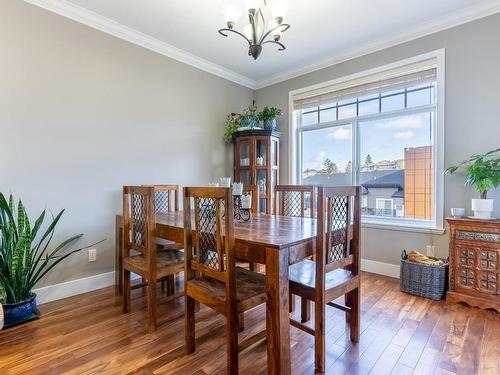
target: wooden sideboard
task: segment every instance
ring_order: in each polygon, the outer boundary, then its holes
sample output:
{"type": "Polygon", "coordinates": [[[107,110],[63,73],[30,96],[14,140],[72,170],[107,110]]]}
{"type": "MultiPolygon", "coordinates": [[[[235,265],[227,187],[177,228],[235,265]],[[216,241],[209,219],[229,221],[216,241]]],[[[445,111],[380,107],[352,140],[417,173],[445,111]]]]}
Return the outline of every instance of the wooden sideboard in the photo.
{"type": "Polygon", "coordinates": [[[449,287],[447,302],[463,302],[481,308],[491,308],[500,312],[500,220],[483,220],[463,218],[447,218],[450,228],[450,254],[449,287]]]}

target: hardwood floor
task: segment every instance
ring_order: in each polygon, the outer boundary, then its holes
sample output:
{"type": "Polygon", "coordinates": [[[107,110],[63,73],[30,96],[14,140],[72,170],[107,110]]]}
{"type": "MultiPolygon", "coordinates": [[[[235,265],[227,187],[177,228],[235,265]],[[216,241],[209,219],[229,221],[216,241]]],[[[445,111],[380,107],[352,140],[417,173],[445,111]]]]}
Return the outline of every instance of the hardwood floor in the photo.
{"type": "MultiPolygon", "coordinates": [[[[145,300],[140,289],[133,292],[131,313],[124,315],[121,309],[121,298],[115,297],[112,287],[39,306],[44,318],[27,324],[0,332],[0,374],[186,374],[224,374],[226,369],[225,352],[225,318],[203,307],[197,315],[197,352],[187,357],[184,350],[184,322],[182,317],[168,322],[169,317],[177,314],[183,310],[183,299],[160,304],[158,311],[158,330],[151,334],[147,333],[145,300]]],[[[500,374],[500,314],[469,307],[461,304],[448,305],[400,293],[398,280],[378,275],[362,273],[362,312],[360,341],[356,346],[351,344],[342,312],[332,308],[327,308],[327,373],[334,374],[492,374],[500,374]]],[[[314,374],[313,337],[291,327],[292,374],[314,374]]],[[[240,374],[266,374],[266,348],[264,342],[240,354],[240,374]]],[[[245,332],[239,336],[243,339],[264,328],[265,307],[259,307],[246,313],[245,332]]],[[[295,311],[300,314],[300,305],[295,311]]]]}

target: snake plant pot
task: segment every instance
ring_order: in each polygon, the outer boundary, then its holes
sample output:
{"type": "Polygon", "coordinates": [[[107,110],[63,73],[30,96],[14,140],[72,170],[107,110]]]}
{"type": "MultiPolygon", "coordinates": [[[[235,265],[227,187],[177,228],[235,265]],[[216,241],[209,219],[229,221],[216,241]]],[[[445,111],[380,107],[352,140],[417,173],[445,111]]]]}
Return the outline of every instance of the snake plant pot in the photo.
{"type": "Polygon", "coordinates": [[[4,312],[4,328],[7,328],[16,325],[38,318],[38,313],[36,305],[36,295],[37,294],[33,293],[28,300],[13,304],[3,304],[4,312]]]}
{"type": "Polygon", "coordinates": [[[264,120],[264,129],[269,130],[275,130],[277,125],[275,117],[274,119],[268,119],[264,120]]]}
{"type": "Polygon", "coordinates": [[[494,205],[494,200],[492,199],[472,199],[472,209],[474,212],[474,218],[483,219],[491,219],[492,217],[491,215],[493,211],[494,205]]]}

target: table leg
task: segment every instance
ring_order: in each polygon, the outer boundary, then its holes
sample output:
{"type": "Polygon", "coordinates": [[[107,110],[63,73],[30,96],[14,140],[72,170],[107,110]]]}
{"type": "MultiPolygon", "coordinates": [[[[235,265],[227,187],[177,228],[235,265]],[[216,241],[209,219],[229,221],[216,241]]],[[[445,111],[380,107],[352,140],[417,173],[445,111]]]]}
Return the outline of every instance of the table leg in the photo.
{"type": "Polygon", "coordinates": [[[268,299],[266,309],[267,347],[267,352],[268,374],[287,375],[291,374],[290,351],[289,314],[289,279],[288,275],[289,259],[289,249],[284,249],[266,248],[266,289],[268,299]]]}
{"type": "Polygon", "coordinates": [[[123,289],[123,277],[121,260],[122,260],[121,254],[122,240],[122,217],[117,215],[115,221],[115,293],[118,295],[122,295],[123,289]]]}

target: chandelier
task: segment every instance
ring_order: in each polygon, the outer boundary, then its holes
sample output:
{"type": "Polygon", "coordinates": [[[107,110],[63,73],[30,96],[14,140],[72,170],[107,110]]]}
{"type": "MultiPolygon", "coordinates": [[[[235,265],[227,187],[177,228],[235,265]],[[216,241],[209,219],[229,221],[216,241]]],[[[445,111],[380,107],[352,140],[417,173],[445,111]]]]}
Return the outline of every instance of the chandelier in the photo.
{"type": "Polygon", "coordinates": [[[241,9],[233,5],[227,6],[224,10],[224,16],[227,27],[219,30],[220,35],[227,37],[229,32],[239,35],[245,39],[249,45],[248,55],[253,57],[255,61],[262,52],[262,46],[267,43],[273,43],[278,45],[279,52],[286,48],[280,41],[283,32],[289,29],[290,25],[282,22],[286,12],[286,8],[281,0],[265,0],[261,1],[257,0],[249,0],[246,7],[248,15],[249,23],[242,28],[242,32],[235,30],[235,26],[240,18],[241,13],[241,9]],[[269,12],[272,18],[266,22],[265,14],[269,16],[269,12]],[[270,3],[268,8],[268,2],[270,3]]]}

